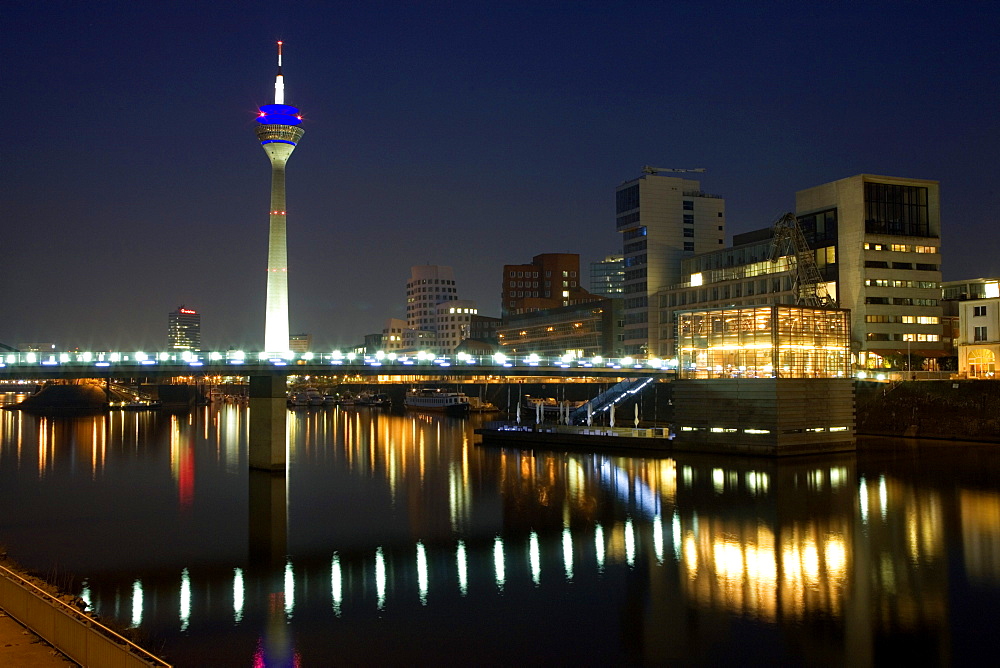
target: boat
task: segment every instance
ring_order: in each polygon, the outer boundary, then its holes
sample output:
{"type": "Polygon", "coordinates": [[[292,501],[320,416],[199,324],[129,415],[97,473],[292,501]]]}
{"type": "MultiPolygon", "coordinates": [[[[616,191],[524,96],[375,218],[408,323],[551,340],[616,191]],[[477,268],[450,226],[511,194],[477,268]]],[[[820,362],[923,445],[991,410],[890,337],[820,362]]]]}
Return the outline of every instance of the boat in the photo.
{"type": "Polygon", "coordinates": [[[315,387],[306,387],[303,392],[305,396],[308,405],[317,406],[324,404],[324,397],[315,387]]]}
{"type": "Polygon", "coordinates": [[[355,401],[355,405],[374,407],[391,407],[391,400],[388,394],[382,393],[362,393],[355,401]]]}
{"type": "Polygon", "coordinates": [[[486,401],[479,397],[469,397],[470,408],[470,412],[486,413],[487,412],[499,412],[499,408],[490,402],[486,401]]]}
{"type": "Polygon", "coordinates": [[[294,391],[288,393],[287,402],[288,406],[293,407],[304,407],[310,405],[309,398],[305,391],[294,391]]]}
{"type": "Polygon", "coordinates": [[[443,412],[450,415],[466,415],[470,409],[469,399],[464,393],[447,391],[435,388],[423,388],[407,392],[404,401],[404,406],[409,410],[443,412]]]}
{"type": "Polygon", "coordinates": [[[224,399],[224,395],[219,387],[211,387],[208,393],[207,400],[211,403],[221,403],[224,399]]]}

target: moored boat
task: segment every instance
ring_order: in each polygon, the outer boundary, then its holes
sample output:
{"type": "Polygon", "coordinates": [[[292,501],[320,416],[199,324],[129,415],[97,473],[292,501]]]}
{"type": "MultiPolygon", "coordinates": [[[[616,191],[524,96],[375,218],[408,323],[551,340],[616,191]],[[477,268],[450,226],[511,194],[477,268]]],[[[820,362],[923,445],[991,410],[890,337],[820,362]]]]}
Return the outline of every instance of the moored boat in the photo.
{"type": "Polygon", "coordinates": [[[407,392],[404,401],[405,408],[420,411],[426,411],[443,412],[450,415],[466,415],[470,409],[469,399],[464,393],[454,392],[433,388],[424,388],[407,392]]]}
{"type": "Polygon", "coordinates": [[[362,393],[355,401],[355,405],[374,407],[391,407],[391,400],[388,394],[382,393],[362,393]]]}

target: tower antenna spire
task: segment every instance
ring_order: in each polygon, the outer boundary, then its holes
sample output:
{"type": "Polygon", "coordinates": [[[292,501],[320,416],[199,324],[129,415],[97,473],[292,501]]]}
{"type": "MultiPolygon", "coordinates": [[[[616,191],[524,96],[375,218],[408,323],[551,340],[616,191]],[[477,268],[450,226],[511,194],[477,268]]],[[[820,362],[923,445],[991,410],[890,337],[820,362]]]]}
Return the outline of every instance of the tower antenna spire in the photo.
{"type": "Polygon", "coordinates": [[[284,86],[282,70],[282,51],[283,41],[278,40],[277,43],[277,57],[278,69],[275,84],[275,104],[284,104],[284,86]]]}

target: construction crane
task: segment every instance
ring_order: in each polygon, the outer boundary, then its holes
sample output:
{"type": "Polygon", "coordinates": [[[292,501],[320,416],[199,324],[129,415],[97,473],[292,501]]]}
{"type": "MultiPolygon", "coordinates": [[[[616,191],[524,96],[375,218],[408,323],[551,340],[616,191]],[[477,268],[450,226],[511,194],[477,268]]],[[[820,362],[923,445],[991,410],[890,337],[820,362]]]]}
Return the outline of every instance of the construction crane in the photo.
{"type": "Polygon", "coordinates": [[[683,173],[687,172],[702,173],[706,171],[706,168],[681,169],[673,168],[658,168],[647,165],[642,168],[643,172],[647,174],[668,173],[683,173]]]}
{"type": "Polygon", "coordinates": [[[810,306],[837,306],[836,302],[829,294],[825,282],[820,274],[816,264],[814,252],[809,246],[794,214],[786,213],[777,220],[773,227],[773,236],[770,259],[773,263],[783,256],[790,256],[794,265],[794,281],[793,288],[796,304],[810,306]]]}

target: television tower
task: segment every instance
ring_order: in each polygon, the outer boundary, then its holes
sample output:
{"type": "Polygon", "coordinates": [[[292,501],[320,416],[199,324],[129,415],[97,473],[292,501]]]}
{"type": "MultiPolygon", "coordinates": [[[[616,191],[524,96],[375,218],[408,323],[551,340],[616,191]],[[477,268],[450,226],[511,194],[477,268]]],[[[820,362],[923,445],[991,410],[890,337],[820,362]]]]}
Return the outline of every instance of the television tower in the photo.
{"type": "Polygon", "coordinates": [[[272,168],[269,223],[269,235],[266,298],[264,352],[284,353],[289,350],[289,325],[287,267],[285,174],[285,164],[305,131],[299,127],[301,119],[298,108],[284,104],[284,86],[282,70],[282,41],[277,41],[278,67],[275,83],[274,104],[263,105],[259,109],[257,120],[256,134],[270,161],[272,168]]]}

